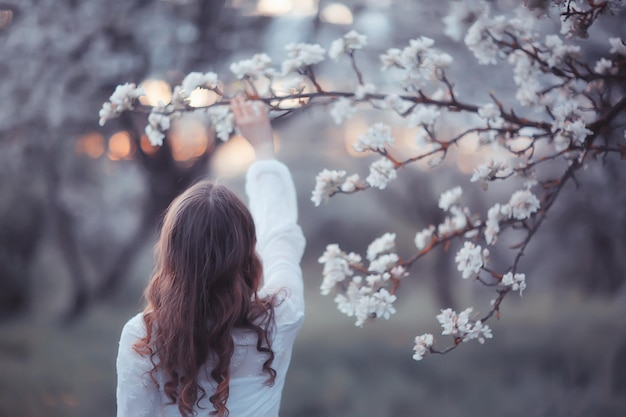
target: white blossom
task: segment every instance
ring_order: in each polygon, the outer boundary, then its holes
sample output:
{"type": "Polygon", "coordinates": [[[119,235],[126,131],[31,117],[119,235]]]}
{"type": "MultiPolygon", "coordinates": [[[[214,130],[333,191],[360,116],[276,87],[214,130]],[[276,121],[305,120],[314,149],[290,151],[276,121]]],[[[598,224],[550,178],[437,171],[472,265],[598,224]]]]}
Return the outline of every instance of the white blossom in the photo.
{"type": "Polygon", "coordinates": [[[380,59],[382,64],[382,70],[386,70],[392,67],[403,67],[402,60],[402,50],[397,48],[391,48],[384,54],[380,55],[380,59]]]}
{"type": "Polygon", "coordinates": [[[110,102],[104,102],[99,112],[99,125],[102,126],[109,120],[117,116],[117,114],[112,105],[110,102]]]}
{"type": "Polygon", "coordinates": [[[389,270],[393,267],[399,262],[399,256],[395,253],[388,253],[382,255],[375,259],[371,261],[367,271],[376,272],[381,274],[389,270]]]}
{"type": "MultiPolygon", "coordinates": [[[[380,274],[371,274],[366,277],[366,279],[367,285],[373,288],[376,287],[383,282],[384,282],[383,276],[380,274]]],[[[389,273],[385,275],[389,276],[389,273]]]]}
{"type": "Polygon", "coordinates": [[[375,300],[373,313],[375,314],[376,318],[384,318],[388,320],[393,313],[394,315],[396,311],[393,304],[396,300],[396,296],[391,294],[384,288],[373,294],[372,298],[375,300]]]}
{"type": "Polygon", "coordinates": [[[555,67],[563,62],[564,58],[578,55],[580,52],[580,47],[576,45],[564,45],[562,39],[557,35],[547,35],[544,43],[547,48],[545,52],[540,52],[539,57],[547,63],[550,68],[555,67]]]}
{"type": "Polygon", "coordinates": [[[560,151],[566,149],[573,143],[580,146],[584,143],[586,137],[593,134],[591,130],[587,128],[583,118],[582,112],[576,102],[567,100],[555,103],[551,108],[551,112],[554,118],[551,128],[552,132],[562,137],[555,136],[555,148],[560,151]]]}
{"type": "Polygon", "coordinates": [[[491,181],[497,178],[505,178],[511,174],[512,170],[506,161],[497,161],[492,159],[488,164],[484,164],[479,166],[474,170],[471,178],[471,182],[482,181],[491,181]]]}
{"type": "Polygon", "coordinates": [[[453,2],[449,2],[450,8],[447,16],[442,19],[444,24],[444,34],[456,41],[460,41],[467,26],[467,22],[471,22],[474,16],[478,16],[483,13],[481,1],[469,0],[465,1],[453,2]]]}
{"type": "Polygon", "coordinates": [[[184,78],[181,84],[182,91],[188,98],[194,90],[199,87],[204,87],[209,89],[213,89],[217,87],[218,79],[217,74],[210,72],[205,73],[195,72],[191,72],[184,78]]]}
{"type": "Polygon", "coordinates": [[[492,245],[496,242],[497,236],[500,231],[500,221],[504,219],[509,218],[511,210],[510,211],[510,206],[497,203],[488,210],[487,219],[485,223],[485,228],[484,232],[486,243],[492,245]]]}
{"type": "Polygon", "coordinates": [[[399,114],[403,115],[411,108],[412,104],[409,102],[403,99],[397,94],[390,94],[384,97],[383,104],[389,109],[394,111],[399,114]]]}
{"type": "Polygon", "coordinates": [[[422,360],[425,355],[429,351],[432,346],[434,342],[434,338],[432,334],[428,333],[415,337],[414,341],[415,345],[413,349],[416,353],[412,356],[414,360],[418,361],[422,360]]]}
{"type": "Polygon", "coordinates": [[[353,30],[346,34],[342,37],[332,42],[328,52],[329,57],[333,59],[333,60],[337,60],[342,53],[350,53],[356,50],[364,48],[367,44],[367,39],[365,35],[360,34],[353,30]]]}
{"type": "Polygon", "coordinates": [[[442,237],[464,229],[467,225],[467,213],[459,207],[453,205],[450,209],[451,216],[446,217],[442,223],[438,225],[437,232],[440,237],[442,237]]]}
{"type": "Polygon", "coordinates": [[[396,312],[395,308],[393,305],[396,299],[396,295],[391,295],[385,288],[371,294],[368,287],[361,287],[354,301],[354,315],[356,319],[355,325],[361,327],[368,320],[382,317],[387,319],[396,312]]]}
{"type": "Polygon", "coordinates": [[[523,292],[526,287],[525,274],[521,273],[517,273],[513,274],[512,272],[507,272],[502,278],[500,284],[504,286],[510,286],[512,291],[519,291],[521,297],[523,292]]]}
{"type": "Polygon", "coordinates": [[[145,128],[145,132],[152,146],[162,146],[165,136],[163,132],[170,129],[171,120],[169,116],[152,111],[148,117],[148,123],[145,128]]]}
{"type": "Polygon", "coordinates": [[[516,50],[508,56],[508,61],[513,67],[514,82],[518,87],[516,94],[516,98],[523,106],[531,106],[538,103],[541,98],[539,94],[542,88],[538,78],[541,74],[540,70],[535,66],[527,53],[521,50],[516,50]]]}
{"type": "Polygon", "coordinates": [[[366,132],[358,137],[357,142],[353,144],[354,151],[362,152],[369,150],[383,151],[386,144],[393,146],[394,138],[391,133],[391,128],[387,125],[383,123],[377,123],[368,128],[366,132]]]}
{"type": "Polygon", "coordinates": [[[207,111],[210,117],[212,125],[218,138],[222,141],[227,141],[234,130],[234,116],[228,106],[211,106],[207,111]]]}
{"type": "Polygon", "coordinates": [[[367,253],[366,257],[370,262],[376,258],[381,254],[393,251],[395,251],[395,243],[396,233],[386,233],[371,242],[367,249],[367,253]]]}
{"type": "Polygon", "coordinates": [[[109,102],[104,103],[99,113],[99,123],[101,127],[109,120],[117,116],[127,110],[132,110],[135,102],[139,97],[146,95],[144,89],[135,85],[134,83],[126,83],[122,85],[118,85],[109,99],[109,102]]]}
{"type": "Polygon", "coordinates": [[[479,108],[477,113],[480,118],[486,122],[491,127],[496,129],[504,127],[504,120],[501,116],[500,108],[493,103],[487,103],[479,108]]]}
{"type": "Polygon", "coordinates": [[[282,64],[282,71],[283,75],[303,69],[308,66],[320,63],[324,60],[326,51],[318,44],[295,43],[291,43],[285,46],[288,53],[288,58],[282,64]]]}
{"type": "Polygon", "coordinates": [[[414,240],[416,248],[421,251],[423,249],[431,242],[435,227],[432,225],[417,233],[414,240]]]}
{"type": "Polygon", "coordinates": [[[616,54],[625,55],[626,57],[626,45],[622,39],[615,37],[617,38],[609,38],[609,42],[611,46],[610,53],[612,54],[616,54]]]}
{"type": "Polygon", "coordinates": [[[444,211],[449,211],[450,207],[459,205],[462,192],[462,187],[458,186],[444,192],[440,196],[438,206],[444,211]]]}
{"type": "Polygon", "coordinates": [[[354,174],[347,177],[341,186],[341,191],[348,193],[355,191],[358,188],[362,186],[361,183],[360,178],[358,174],[354,174]]]}
{"type": "Polygon", "coordinates": [[[421,105],[417,107],[413,111],[409,116],[408,121],[408,127],[414,127],[423,125],[428,126],[432,126],[440,115],[440,111],[434,106],[421,105]]]}
{"type": "Polygon", "coordinates": [[[351,100],[345,97],[339,97],[333,104],[330,113],[334,120],[338,126],[346,120],[350,118],[355,114],[356,110],[351,100]]]}
{"type": "Polygon", "coordinates": [[[470,315],[474,309],[470,307],[458,314],[453,310],[449,308],[442,310],[440,314],[436,316],[437,319],[442,327],[442,335],[463,336],[467,331],[470,324],[470,315]]]}
{"type": "Polygon", "coordinates": [[[145,96],[146,94],[143,88],[137,86],[133,83],[127,83],[122,85],[118,85],[109,99],[111,103],[115,108],[117,112],[121,112],[123,110],[129,110],[133,108],[132,106],[135,100],[141,96],[145,96]]]}
{"type": "Polygon", "coordinates": [[[324,265],[323,272],[323,281],[320,288],[322,295],[327,295],[334,290],[337,284],[344,281],[349,276],[353,274],[352,270],[344,252],[339,247],[337,244],[328,244],[324,253],[318,260],[318,262],[324,265]]]}
{"type": "Polygon", "coordinates": [[[484,343],[485,339],[492,338],[492,333],[490,327],[484,324],[480,320],[472,321],[470,317],[474,309],[470,307],[458,314],[450,308],[443,310],[437,315],[437,319],[443,328],[442,335],[451,335],[456,338],[460,338],[462,342],[466,342],[470,340],[477,339],[481,344],[484,343]]]}
{"type": "Polygon", "coordinates": [[[474,55],[480,64],[485,65],[498,63],[496,58],[502,53],[495,41],[501,39],[506,27],[506,20],[502,15],[495,18],[488,17],[488,7],[486,9],[468,30],[464,39],[465,44],[474,55]]]}
{"type": "Polygon", "coordinates": [[[587,137],[588,136],[593,134],[593,131],[587,128],[585,123],[582,119],[578,119],[568,123],[564,127],[564,131],[569,133],[571,140],[578,145],[582,145],[587,137]]]}
{"type": "Polygon", "coordinates": [[[481,246],[473,244],[472,242],[466,241],[461,249],[457,253],[455,257],[455,261],[457,264],[457,268],[462,274],[463,279],[473,278],[477,277],[484,264],[484,259],[481,246]]]}
{"type": "Polygon", "coordinates": [[[598,61],[597,61],[594,67],[594,72],[605,75],[606,74],[612,74],[616,73],[617,69],[613,67],[613,63],[612,61],[605,58],[602,58],[598,61]]]}
{"type": "Polygon", "coordinates": [[[439,77],[441,70],[449,67],[453,61],[452,56],[432,48],[435,40],[425,37],[421,37],[409,41],[409,45],[402,50],[395,48],[390,49],[380,57],[384,70],[394,67],[401,69],[403,76],[403,87],[408,90],[412,90],[416,91],[427,85],[440,82],[439,77]]]}
{"type": "Polygon", "coordinates": [[[376,89],[376,85],[369,83],[361,85],[361,84],[357,86],[355,90],[354,97],[357,100],[363,100],[367,95],[375,93],[376,89]]]}
{"type": "Polygon", "coordinates": [[[370,186],[375,187],[381,189],[385,189],[389,182],[397,177],[397,173],[393,162],[387,158],[384,157],[370,164],[370,171],[366,181],[370,186]]]}
{"type": "Polygon", "coordinates": [[[311,201],[318,207],[323,201],[327,201],[329,197],[339,189],[340,189],[344,180],[346,175],[346,171],[342,171],[323,169],[316,177],[316,183],[315,188],[312,193],[311,201]]]}
{"type": "Polygon", "coordinates": [[[489,339],[493,337],[491,329],[488,325],[484,324],[479,320],[468,326],[465,334],[463,337],[462,341],[466,342],[470,340],[477,339],[481,345],[485,343],[485,339],[489,339]]]}
{"type": "Polygon", "coordinates": [[[349,317],[353,317],[356,313],[357,305],[361,297],[361,293],[362,277],[358,276],[354,276],[349,283],[345,293],[337,294],[334,301],[337,303],[337,307],[339,311],[349,317]]]}
{"type": "Polygon", "coordinates": [[[397,265],[390,270],[390,274],[393,278],[397,279],[401,279],[409,275],[405,267],[401,266],[402,265],[397,265]]]}
{"type": "Polygon", "coordinates": [[[539,209],[540,203],[538,199],[531,191],[526,189],[527,190],[519,190],[512,195],[508,205],[511,209],[511,217],[519,220],[523,220],[528,218],[539,209]]]}
{"type": "Polygon", "coordinates": [[[230,67],[231,72],[235,75],[237,79],[243,79],[249,77],[253,79],[257,79],[266,75],[272,75],[274,72],[270,66],[272,62],[271,58],[265,53],[255,54],[252,58],[239,61],[231,64],[230,67]]]}
{"type": "Polygon", "coordinates": [[[553,138],[554,145],[557,152],[561,152],[569,148],[571,144],[571,140],[569,136],[569,135],[558,132],[560,133],[555,134],[553,138]]]}

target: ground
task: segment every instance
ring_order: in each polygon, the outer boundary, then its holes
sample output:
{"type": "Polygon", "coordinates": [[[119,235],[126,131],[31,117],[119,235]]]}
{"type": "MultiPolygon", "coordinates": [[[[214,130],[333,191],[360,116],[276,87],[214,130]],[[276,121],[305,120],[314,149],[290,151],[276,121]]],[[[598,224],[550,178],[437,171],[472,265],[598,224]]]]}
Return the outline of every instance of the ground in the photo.
{"type": "MultiPolygon", "coordinates": [[[[307,319],[296,344],[283,398],[281,417],[456,416],[486,416],[617,417],[626,415],[626,330],[622,319],[626,310],[623,300],[592,300],[568,296],[548,296],[527,292],[522,300],[510,300],[500,321],[493,324],[495,337],[482,346],[475,341],[445,356],[431,356],[419,363],[411,359],[413,336],[428,331],[436,332],[434,315],[425,314],[432,306],[427,291],[409,293],[398,306],[399,313],[389,321],[370,324],[362,329],[354,327],[352,320],[334,310],[331,300],[312,289],[307,293],[308,302],[307,319]]],[[[139,307],[124,299],[97,306],[76,323],[65,327],[25,318],[0,323],[0,416],[15,417],[56,416],[79,416],[102,417],[115,415],[115,355],[121,326],[139,307]]]]}

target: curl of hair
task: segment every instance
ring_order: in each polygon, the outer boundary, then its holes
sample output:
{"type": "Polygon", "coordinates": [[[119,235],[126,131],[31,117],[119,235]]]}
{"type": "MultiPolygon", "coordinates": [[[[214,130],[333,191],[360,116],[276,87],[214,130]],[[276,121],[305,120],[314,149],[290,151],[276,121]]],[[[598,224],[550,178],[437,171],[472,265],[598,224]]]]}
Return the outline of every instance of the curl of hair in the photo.
{"type": "Polygon", "coordinates": [[[155,271],[144,295],[147,301],[143,317],[147,334],[134,345],[135,352],[150,357],[153,365],[150,376],[156,384],[155,373],[160,370],[165,376],[164,392],[171,402],[177,404],[182,417],[196,416],[194,408],[208,394],[198,383],[198,372],[209,359],[213,366],[209,373],[218,386],[209,399],[215,409],[212,413],[220,417],[229,415],[226,405],[229,395],[230,363],[234,350],[232,330],[238,328],[253,330],[257,336],[257,350],[267,355],[262,370],[268,374],[267,385],[273,385],[277,373],[271,366],[274,356],[271,346],[270,334],[274,325],[274,299],[262,300],[256,294],[262,278],[262,267],[255,250],[256,238],[254,222],[245,204],[228,188],[204,180],[191,187],[173,201],[166,212],[159,240],[155,248],[155,271]]]}

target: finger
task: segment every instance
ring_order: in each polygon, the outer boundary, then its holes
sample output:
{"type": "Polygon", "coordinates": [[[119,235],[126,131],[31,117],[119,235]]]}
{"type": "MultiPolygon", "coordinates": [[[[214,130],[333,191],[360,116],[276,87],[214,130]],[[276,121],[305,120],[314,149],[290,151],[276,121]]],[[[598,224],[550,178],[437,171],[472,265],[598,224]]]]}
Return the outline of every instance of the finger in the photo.
{"type": "Polygon", "coordinates": [[[236,120],[239,120],[244,116],[243,111],[241,105],[241,98],[239,97],[234,97],[231,101],[231,108],[233,112],[234,116],[236,120]]]}

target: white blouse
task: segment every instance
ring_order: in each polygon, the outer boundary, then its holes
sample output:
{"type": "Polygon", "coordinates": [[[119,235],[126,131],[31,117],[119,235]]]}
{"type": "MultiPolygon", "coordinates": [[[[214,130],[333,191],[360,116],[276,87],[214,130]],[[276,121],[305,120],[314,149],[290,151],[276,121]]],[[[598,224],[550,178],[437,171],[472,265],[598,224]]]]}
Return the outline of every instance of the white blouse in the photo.
{"type": "MultiPolygon", "coordinates": [[[[274,386],[265,385],[268,376],[261,367],[267,356],[256,350],[257,337],[253,332],[237,329],[233,333],[235,349],[230,366],[230,392],[227,404],[231,417],[278,417],[282,392],[295,338],[303,323],[304,307],[302,273],[299,265],[305,246],[305,240],[297,221],[297,205],[295,188],[288,167],[275,160],[256,161],[249,169],[246,176],[246,193],[249,199],[249,208],[254,219],[257,233],[257,249],[263,265],[264,281],[258,295],[263,296],[278,293],[279,304],[275,308],[276,330],[273,334],[272,346],[275,356],[272,366],[277,374],[274,386]]],[[[147,373],[153,368],[150,359],[135,352],[131,346],[146,334],[141,312],[128,321],[122,330],[117,361],[117,417],[167,417],[180,416],[177,405],[171,404],[163,391],[158,389],[147,373]]],[[[209,376],[211,368],[208,362],[198,375],[200,385],[205,389],[207,394],[199,403],[198,416],[209,416],[214,409],[208,398],[215,392],[216,383],[209,376]]],[[[160,386],[164,387],[164,376],[157,373],[155,377],[160,386]]]]}

